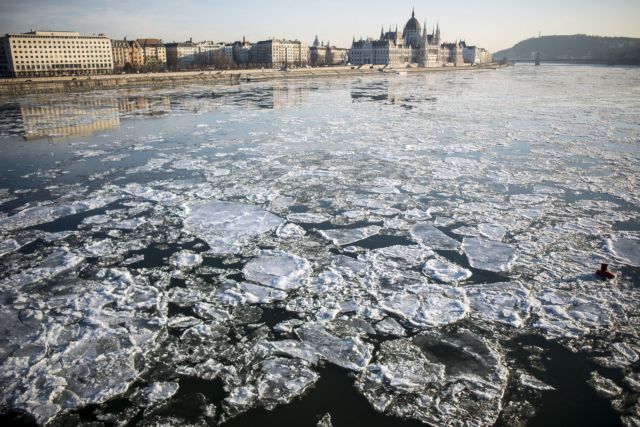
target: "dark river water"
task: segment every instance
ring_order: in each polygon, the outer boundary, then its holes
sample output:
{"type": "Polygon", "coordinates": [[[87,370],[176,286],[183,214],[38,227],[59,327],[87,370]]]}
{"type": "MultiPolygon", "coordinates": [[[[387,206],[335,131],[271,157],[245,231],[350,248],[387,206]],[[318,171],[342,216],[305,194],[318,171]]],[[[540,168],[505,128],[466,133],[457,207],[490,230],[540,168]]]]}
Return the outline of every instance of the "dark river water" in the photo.
{"type": "Polygon", "coordinates": [[[549,65],[520,65],[499,70],[376,77],[277,81],[226,86],[193,85],[159,89],[147,88],[0,99],[0,414],[2,425],[64,425],[153,426],[176,425],[277,426],[558,425],[607,426],[640,424],[640,68],[549,65]],[[616,279],[601,282],[593,273],[606,262],[616,279]]]}

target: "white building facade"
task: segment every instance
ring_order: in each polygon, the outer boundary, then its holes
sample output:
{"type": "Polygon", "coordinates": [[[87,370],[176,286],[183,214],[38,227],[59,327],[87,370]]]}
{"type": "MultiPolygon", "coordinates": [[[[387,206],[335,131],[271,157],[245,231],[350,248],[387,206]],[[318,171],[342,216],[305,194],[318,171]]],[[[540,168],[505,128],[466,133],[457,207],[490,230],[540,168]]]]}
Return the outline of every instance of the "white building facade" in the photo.
{"type": "Polygon", "coordinates": [[[95,36],[82,36],[77,32],[55,31],[33,31],[26,33],[6,34],[0,41],[2,45],[0,52],[5,57],[0,62],[0,72],[7,77],[37,77],[79,75],[95,75],[112,73],[114,68],[111,39],[103,35],[95,36]]]}
{"type": "Polygon", "coordinates": [[[292,67],[301,67],[306,66],[309,62],[309,48],[307,44],[296,40],[292,41],[287,40],[271,39],[272,40],[260,41],[252,45],[249,57],[250,61],[253,65],[271,68],[292,67]]]}
{"type": "Polygon", "coordinates": [[[488,51],[486,49],[475,46],[464,46],[463,50],[463,54],[464,62],[469,64],[476,65],[484,65],[488,64],[492,62],[492,54],[488,51]]]}
{"type": "Polygon", "coordinates": [[[464,44],[460,42],[452,43],[442,43],[439,25],[434,28],[431,34],[427,34],[426,22],[422,27],[415,17],[415,11],[412,15],[401,34],[398,30],[385,32],[383,28],[378,39],[369,38],[356,41],[355,37],[348,57],[351,64],[360,66],[365,65],[381,65],[398,68],[412,65],[423,67],[461,66],[465,64],[463,53],[464,44]]]}

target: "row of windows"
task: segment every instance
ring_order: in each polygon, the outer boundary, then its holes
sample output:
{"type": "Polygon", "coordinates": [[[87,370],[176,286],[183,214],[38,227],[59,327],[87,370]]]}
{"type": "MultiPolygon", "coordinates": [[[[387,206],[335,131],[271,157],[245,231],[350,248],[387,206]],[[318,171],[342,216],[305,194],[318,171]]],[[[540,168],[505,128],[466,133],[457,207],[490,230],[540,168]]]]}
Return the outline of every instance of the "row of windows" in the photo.
{"type": "Polygon", "coordinates": [[[56,57],[73,58],[108,58],[112,56],[110,55],[64,55],[58,54],[56,55],[35,55],[37,56],[30,55],[32,56],[26,55],[16,55],[15,58],[20,59],[37,58],[35,59],[42,58],[52,58],[56,57]]]}
{"type": "Polygon", "coordinates": [[[35,70],[58,69],[74,69],[105,68],[111,68],[111,66],[107,64],[52,64],[51,66],[29,65],[24,65],[16,66],[16,70],[35,70]]]}
{"type": "MultiPolygon", "coordinates": [[[[53,61],[44,60],[40,61],[15,61],[15,64],[53,64],[60,63],[60,60],[56,61],[53,61]]],[[[94,62],[96,61],[105,62],[105,59],[88,59],[90,60],[85,60],[80,63],[88,63],[89,61],[94,62]]]]}
{"type": "Polygon", "coordinates": [[[110,44],[110,41],[92,41],[88,40],[70,41],[61,41],[55,40],[55,41],[35,40],[33,41],[29,40],[11,39],[11,41],[17,44],[26,44],[30,45],[41,44],[100,44],[105,45],[110,44]]]}

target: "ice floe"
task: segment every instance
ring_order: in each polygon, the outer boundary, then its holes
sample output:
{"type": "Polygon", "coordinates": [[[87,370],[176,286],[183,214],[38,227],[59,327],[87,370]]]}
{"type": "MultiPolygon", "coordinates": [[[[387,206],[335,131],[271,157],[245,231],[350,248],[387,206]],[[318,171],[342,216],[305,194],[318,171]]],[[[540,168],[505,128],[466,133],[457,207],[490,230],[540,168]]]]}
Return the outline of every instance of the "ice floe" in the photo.
{"type": "Polygon", "coordinates": [[[520,383],[524,386],[535,390],[544,391],[550,391],[555,390],[555,388],[545,383],[531,375],[525,372],[519,372],[519,379],[520,383]]]}
{"type": "Polygon", "coordinates": [[[475,268],[489,271],[500,272],[509,271],[516,259],[515,251],[511,245],[499,242],[492,241],[479,238],[464,238],[462,245],[462,249],[465,253],[471,266],[475,268]]]}
{"type": "Polygon", "coordinates": [[[451,333],[418,335],[411,339],[402,339],[383,342],[373,361],[358,379],[357,386],[376,410],[405,418],[413,418],[429,424],[438,425],[491,425],[495,423],[502,406],[502,399],[507,383],[508,371],[499,352],[494,345],[466,330],[451,333]]]}
{"type": "Polygon", "coordinates": [[[310,266],[307,260],[294,255],[282,252],[267,251],[263,251],[256,259],[252,260],[244,267],[243,272],[246,279],[259,283],[266,286],[282,290],[296,289],[301,286],[310,274],[311,270],[310,266]]]}
{"type": "Polygon", "coordinates": [[[322,236],[331,241],[338,246],[343,246],[360,241],[377,234],[382,228],[378,226],[363,227],[365,228],[347,229],[321,230],[319,232],[322,236]]]}
{"type": "Polygon", "coordinates": [[[422,223],[420,224],[416,224],[411,230],[411,235],[416,242],[431,249],[438,250],[458,250],[460,247],[460,242],[448,236],[432,225],[427,223],[422,223]]]}
{"type": "Polygon", "coordinates": [[[170,264],[175,267],[181,269],[188,269],[196,267],[202,263],[203,259],[201,255],[192,251],[184,250],[173,254],[170,259],[170,264]]]}
{"type": "Polygon", "coordinates": [[[256,206],[227,202],[216,201],[204,204],[192,205],[185,207],[186,215],[184,221],[185,229],[208,243],[212,252],[222,254],[230,254],[237,253],[248,240],[261,234],[274,230],[285,222],[281,218],[256,206]]]}
{"type": "Polygon", "coordinates": [[[450,283],[463,281],[471,277],[472,275],[471,271],[441,258],[433,258],[426,261],[426,262],[422,270],[426,276],[445,283],[450,283]]]}
{"type": "Polygon", "coordinates": [[[622,262],[636,267],[640,267],[640,239],[624,238],[620,239],[608,242],[608,243],[614,255],[618,257],[622,262]]]}
{"type": "Polygon", "coordinates": [[[465,317],[468,311],[468,302],[464,290],[447,286],[420,284],[414,284],[401,291],[396,292],[382,298],[379,303],[381,308],[389,313],[397,315],[417,327],[435,327],[453,323],[465,317]]]}
{"type": "Polygon", "coordinates": [[[492,284],[470,285],[464,288],[468,298],[472,314],[486,320],[508,324],[514,327],[519,328],[523,327],[530,316],[532,308],[537,307],[537,302],[531,295],[531,291],[519,283],[494,283],[492,284]]]}

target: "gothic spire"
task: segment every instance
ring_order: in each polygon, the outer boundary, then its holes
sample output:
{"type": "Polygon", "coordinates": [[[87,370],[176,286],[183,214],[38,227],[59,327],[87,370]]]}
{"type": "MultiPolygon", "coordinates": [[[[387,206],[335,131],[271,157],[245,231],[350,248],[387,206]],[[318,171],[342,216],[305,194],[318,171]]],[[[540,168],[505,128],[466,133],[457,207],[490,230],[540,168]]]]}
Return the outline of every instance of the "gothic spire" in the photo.
{"type": "Polygon", "coordinates": [[[415,6],[413,6],[412,13],[412,18],[415,18],[415,6]]]}

